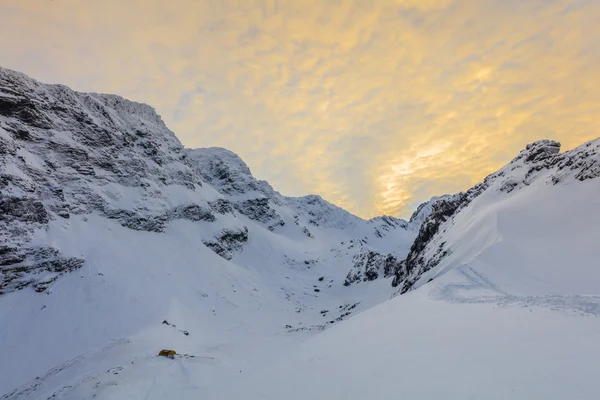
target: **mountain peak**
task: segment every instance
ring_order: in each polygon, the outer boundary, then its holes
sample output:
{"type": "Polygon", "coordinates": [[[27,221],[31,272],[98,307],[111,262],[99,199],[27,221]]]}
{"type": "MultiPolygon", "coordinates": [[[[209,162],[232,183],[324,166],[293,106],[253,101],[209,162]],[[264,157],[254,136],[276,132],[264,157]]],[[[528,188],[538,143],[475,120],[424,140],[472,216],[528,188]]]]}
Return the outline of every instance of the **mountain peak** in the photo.
{"type": "Polygon", "coordinates": [[[553,156],[556,154],[560,153],[561,145],[559,142],[551,140],[545,139],[543,140],[539,140],[527,145],[525,149],[521,151],[519,155],[516,159],[524,159],[524,161],[530,163],[534,163],[553,156]]]}

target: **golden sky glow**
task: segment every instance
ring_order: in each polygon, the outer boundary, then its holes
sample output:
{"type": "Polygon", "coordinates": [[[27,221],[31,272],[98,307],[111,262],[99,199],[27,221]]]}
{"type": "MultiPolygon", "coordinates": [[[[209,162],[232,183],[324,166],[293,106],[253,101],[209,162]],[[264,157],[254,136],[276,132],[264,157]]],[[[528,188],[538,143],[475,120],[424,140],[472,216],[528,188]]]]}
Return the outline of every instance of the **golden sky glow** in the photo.
{"type": "Polygon", "coordinates": [[[385,214],[407,216],[422,201],[434,195],[463,190],[510,160],[526,143],[543,138],[557,139],[567,149],[600,135],[597,121],[600,111],[600,0],[237,0],[0,0],[0,65],[21,71],[46,82],[67,84],[77,90],[110,92],[153,105],[187,147],[221,146],[235,151],[248,163],[254,174],[287,195],[317,194],[363,217],[385,214]]]}

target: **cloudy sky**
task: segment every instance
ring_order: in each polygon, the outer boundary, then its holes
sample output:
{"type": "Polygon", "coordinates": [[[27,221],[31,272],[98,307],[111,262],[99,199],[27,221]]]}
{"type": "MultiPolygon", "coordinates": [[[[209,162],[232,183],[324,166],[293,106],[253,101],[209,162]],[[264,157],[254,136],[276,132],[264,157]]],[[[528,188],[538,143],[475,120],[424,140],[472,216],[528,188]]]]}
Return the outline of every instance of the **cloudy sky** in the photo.
{"type": "Polygon", "coordinates": [[[0,65],[21,71],[44,82],[67,84],[77,90],[115,93],[153,106],[187,147],[217,146],[232,149],[248,163],[254,174],[287,195],[321,194],[326,199],[364,217],[385,214],[408,216],[418,203],[434,195],[464,190],[507,162],[528,143],[543,138],[557,139],[568,149],[600,135],[600,0],[88,0],[0,0],[0,65]]]}

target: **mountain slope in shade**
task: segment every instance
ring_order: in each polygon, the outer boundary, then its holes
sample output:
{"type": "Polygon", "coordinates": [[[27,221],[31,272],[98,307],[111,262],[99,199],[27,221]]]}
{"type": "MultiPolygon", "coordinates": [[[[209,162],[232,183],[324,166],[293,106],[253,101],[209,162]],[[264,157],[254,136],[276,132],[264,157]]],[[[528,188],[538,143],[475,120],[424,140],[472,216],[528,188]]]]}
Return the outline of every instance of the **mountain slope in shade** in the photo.
{"type": "Polygon", "coordinates": [[[527,147],[515,160],[465,193],[438,197],[418,208],[409,222],[386,216],[365,221],[314,195],[297,198],[283,196],[264,181],[256,180],[240,157],[223,148],[185,149],[151,107],[110,95],[78,93],[59,85],[45,85],[13,71],[0,68],[0,338],[4,352],[0,367],[1,399],[104,399],[127,398],[162,399],[298,399],[399,398],[598,399],[594,365],[600,354],[600,275],[598,267],[600,234],[598,139],[562,154],[556,141],[539,141],[527,147]],[[179,354],[172,360],[156,356],[160,350],[173,348],[179,354]]]}

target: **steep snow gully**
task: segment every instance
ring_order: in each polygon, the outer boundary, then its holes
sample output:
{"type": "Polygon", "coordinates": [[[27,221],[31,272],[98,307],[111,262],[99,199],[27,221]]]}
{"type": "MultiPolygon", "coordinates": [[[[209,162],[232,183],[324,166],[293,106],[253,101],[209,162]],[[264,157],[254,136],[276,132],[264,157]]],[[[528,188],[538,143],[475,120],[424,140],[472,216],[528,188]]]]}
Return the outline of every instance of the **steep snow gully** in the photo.
{"type": "Polygon", "coordinates": [[[65,86],[42,84],[18,72],[0,68],[0,343],[4,344],[0,372],[0,399],[438,399],[600,399],[597,369],[600,347],[600,165],[600,138],[563,153],[558,142],[543,140],[528,145],[513,161],[466,192],[436,197],[420,206],[408,222],[388,215],[365,221],[314,195],[296,198],[283,196],[264,181],[256,180],[238,155],[221,148],[186,149],[151,107],[111,95],[75,92],[65,86]],[[174,359],[156,356],[161,349],[175,349],[174,359]]]}

